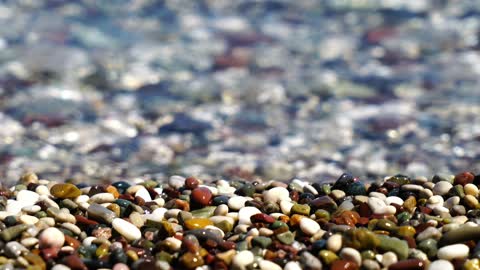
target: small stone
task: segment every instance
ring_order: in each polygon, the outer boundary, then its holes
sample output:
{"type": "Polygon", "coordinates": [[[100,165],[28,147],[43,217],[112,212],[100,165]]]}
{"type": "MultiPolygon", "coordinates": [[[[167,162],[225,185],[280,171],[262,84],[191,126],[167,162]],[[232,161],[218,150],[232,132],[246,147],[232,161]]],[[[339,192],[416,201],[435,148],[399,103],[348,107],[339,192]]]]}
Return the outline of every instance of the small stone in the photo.
{"type": "Polygon", "coordinates": [[[114,229],[128,240],[130,241],[137,240],[141,238],[141,232],[136,226],[129,222],[120,218],[114,218],[112,222],[112,225],[114,229]]]}
{"type": "Polygon", "coordinates": [[[98,204],[114,202],[115,200],[115,198],[113,194],[105,192],[101,192],[103,193],[98,193],[90,197],[90,202],[96,203],[98,204]]]}
{"type": "Polygon", "coordinates": [[[39,237],[39,244],[41,248],[49,248],[62,247],[65,241],[65,239],[64,235],[59,229],[52,227],[46,229],[42,231],[39,237]]]}
{"type": "Polygon", "coordinates": [[[22,224],[18,225],[4,229],[0,232],[0,238],[1,238],[5,241],[9,241],[16,238],[17,237],[23,232],[29,228],[29,226],[25,224],[22,224]]]}
{"type": "Polygon", "coordinates": [[[379,249],[385,251],[390,251],[395,252],[399,259],[403,260],[407,258],[408,256],[408,246],[407,242],[394,237],[390,237],[383,235],[379,235],[377,236],[380,241],[379,245],[378,246],[379,249]]]}
{"type": "Polygon", "coordinates": [[[433,239],[427,239],[418,243],[417,247],[421,250],[426,253],[426,254],[429,258],[433,258],[437,253],[438,252],[437,245],[437,241],[433,239]]]}
{"type": "Polygon", "coordinates": [[[309,218],[305,217],[300,220],[300,229],[301,229],[303,233],[310,236],[316,234],[321,228],[319,224],[315,221],[309,218]]]}
{"type": "Polygon", "coordinates": [[[298,204],[294,204],[290,211],[293,214],[297,214],[306,216],[310,215],[310,206],[306,205],[298,204]]]}
{"type": "Polygon", "coordinates": [[[295,261],[288,261],[290,262],[286,263],[283,269],[284,270],[302,270],[302,269],[299,263],[295,261]]]}
{"type": "Polygon", "coordinates": [[[467,258],[469,253],[469,248],[467,245],[463,244],[455,244],[453,245],[444,246],[438,250],[437,257],[440,259],[446,260],[461,259],[467,258]]]}
{"type": "Polygon", "coordinates": [[[212,198],[213,197],[212,193],[209,188],[205,187],[198,187],[193,190],[192,189],[191,197],[191,201],[200,205],[201,206],[206,206],[211,204],[212,198]]]}
{"type": "Polygon", "coordinates": [[[304,269],[315,270],[320,270],[322,269],[322,265],[321,261],[309,252],[307,251],[303,251],[300,256],[300,260],[301,264],[305,266],[304,269]]]}
{"type": "Polygon", "coordinates": [[[388,269],[391,270],[424,270],[427,264],[425,261],[417,259],[410,259],[408,260],[404,260],[390,265],[388,269]]]}
{"type": "Polygon", "coordinates": [[[258,262],[260,270],[282,270],[282,267],[281,267],[277,264],[267,260],[263,260],[263,259],[258,262]]]}
{"type": "Polygon", "coordinates": [[[6,256],[10,258],[16,258],[20,256],[22,252],[26,252],[27,250],[23,245],[17,242],[13,241],[12,242],[8,242],[5,246],[4,251],[6,256]]]}
{"type": "Polygon", "coordinates": [[[328,211],[331,212],[335,211],[338,207],[335,201],[329,196],[321,196],[317,198],[311,201],[310,201],[309,205],[315,210],[319,209],[323,209],[328,211]]]}
{"type": "Polygon", "coordinates": [[[39,201],[40,196],[38,193],[28,190],[22,190],[17,193],[16,198],[17,201],[20,201],[26,205],[33,205],[39,201]]]}
{"type": "Polygon", "coordinates": [[[479,193],[479,191],[478,187],[474,184],[469,183],[464,186],[464,191],[466,195],[471,195],[475,197],[478,197],[479,193]]]}
{"type": "Polygon", "coordinates": [[[278,240],[284,244],[289,245],[293,243],[294,239],[294,234],[291,232],[289,231],[287,231],[276,235],[276,237],[278,240]]]}
{"type": "Polygon", "coordinates": [[[438,244],[440,247],[442,246],[454,244],[463,242],[471,240],[478,241],[480,238],[480,226],[463,226],[458,229],[452,230],[447,232],[442,235],[440,240],[439,240],[438,244]]]}
{"type": "Polygon", "coordinates": [[[200,183],[199,179],[195,177],[191,176],[191,177],[186,178],[184,184],[186,189],[192,190],[198,187],[200,183]]]}
{"type": "Polygon", "coordinates": [[[345,246],[353,248],[358,250],[375,249],[379,245],[380,241],[376,235],[372,232],[365,228],[355,229],[347,230],[344,234],[343,242],[345,246]]]}
{"type": "Polygon", "coordinates": [[[256,214],[261,213],[261,211],[255,207],[249,206],[250,207],[245,207],[241,208],[238,214],[239,225],[240,224],[252,225],[251,224],[251,216],[256,214]]]}
{"type": "Polygon", "coordinates": [[[39,220],[39,219],[33,216],[27,215],[22,215],[19,217],[19,221],[24,224],[32,225],[36,224],[39,220]]]}
{"type": "Polygon", "coordinates": [[[454,185],[460,185],[465,186],[466,184],[473,183],[475,176],[473,173],[469,172],[462,172],[464,173],[457,174],[454,179],[454,185]]]}
{"type": "Polygon", "coordinates": [[[346,260],[338,260],[333,262],[330,268],[332,270],[355,270],[359,269],[359,266],[354,262],[346,260]]]}
{"type": "Polygon", "coordinates": [[[233,210],[237,211],[244,207],[245,207],[245,203],[252,198],[240,196],[235,196],[228,199],[228,207],[233,210]]]}
{"type": "Polygon", "coordinates": [[[141,188],[135,193],[135,197],[139,197],[142,198],[145,202],[149,202],[152,201],[151,195],[150,194],[146,188],[141,188]]]}
{"type": "Polygon", "coordinates": [[[357,265],[361,265],[362,263],[362,261],[361,254],[355,249],[347,247],[344,247],[340,252],[340,256],[341,258],[346,260],[355,262],[357,265]]]}
{"type": "Polygon", "coordinates": [[[188,230],[198,229],[202,229],[206,227],[207,226],[215,224],[207,218],[193,218],[191,219],[187,220],[184,222],[185,226],[188,230]]]}
{"type": "Polygon", "coordinates": [[[263,192],[263,196],[264,202],[268,202],[277,203],[283,200],[291,201],[289,192],[286,188],[282,187],[274,187],[274,188],[267,190],[263,192]]]}
{"type": "Polygon", "coordinates": [[[374,214],[382,214],[386,213],[387,210],[386,209],[387,206],[383,200],[373,197],[369,197],[368,205],[374,214]]]}
{"type": "Polygon", "coordinates": [[[369,259],[367,259],[362,262],[362,267],[367,270],[380,270],[380,265],[376,261],[369,259]]]}
{"type": "Polygon", "coordinates": [[[416,240],[419,242],[428,239],[432,239],[439,240],[442,236],[442,234],[439,229],[433,227],[429,227],[417,235],[416,240]]]}
{"type": "Polygon", "coordinates": [[[334,261],[338,260],[339,258],[335,253],[329,250],[322,250],[319,252],[319,256],[322,262],[327,265],[331,265],[334,261]]]}
{"type": "Polygon", "coordinates": [[[179,189],[184,186],[185,180],[185,178],[181,176],[175,175],[174,175],[169,178],[168,183],[170,186],[176,189],[179,189]]]}
{"type": "Polygon", "coordinates": [[[50,192],[54,197],[61,199],[72,199],[77,197],[81,195],[82,193],[77,187],[72,184],[66,183],[62,184],[55,184],[55,185],[51,187],[50,192]]]}
{"type": "Polygon", "coordinates": [[[337,252],[341,249],[342,245],[342,236],[339,234],[335,234],[331,236],[330,236],[327,241],[327,248],[331,251],[336,253],[337,252]]]}
{"type": "Polygon", "coordinates": [[[447,260],[443,260],[439,259],[441,260],[436,260],[430,263],[429,267],[428,265],[428,270],[440,270],[438,269],[445,270],[454,270],[454,267],[452,263],[447,260]]]}
{"type": "Polygon", "coordinates": [[[384,253],[381,260],[382,265],[386,268],[387,268],[391,265],[398,262],[398,258],[396,254],[393,252],[389,251],[389,252],[384,253]]]}
{"type": "Polygon", "coordinates": [[[101,205],[93,203],[89,206],[87,210],[88,216],[90,218],[96,220],[100,222],[104,222],[108,224],[110,224],[116,216],[115,212],[112,211],[106,208],[101,205]]]}
{"type": "Polygon", "coordinates": [[[232,269],[237,270],[244,270],[246,269],[248,265],[252,264],[254,261],[254,255],[251,251],[247,250],[246,250],[238,252],[233,258],[232,261],[232,269]]]}
{"type": "Polygon", "coordinates": [[[272,239],[268,237],[261,236],[257,236],[252,239],[252,245],[254,246],[258,246],[265,249],[266,248],[272,243],[272,239]]]}

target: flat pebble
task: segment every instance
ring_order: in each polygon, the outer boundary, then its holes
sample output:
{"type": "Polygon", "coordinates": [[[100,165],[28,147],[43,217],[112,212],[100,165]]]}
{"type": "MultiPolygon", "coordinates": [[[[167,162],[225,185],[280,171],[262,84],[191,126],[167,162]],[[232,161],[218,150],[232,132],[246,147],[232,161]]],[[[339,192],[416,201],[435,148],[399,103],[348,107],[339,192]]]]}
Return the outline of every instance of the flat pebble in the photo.
{"type": "Polygon", "coordinates": [[[275,187],[270,189],[263,192],[263,197],[265,202],[269,202],[276,203],[283,200],[291,201],[289,192],[286,188],[282,187],[275,187]]]}
{"type": "Polygon", "coordinates": [[[447,260],[449,261],[455,259],[463,259],[468,257],[469,252],[469,248],[467,245],[463,244],[453,244],[455,245],[451,245],[445,246],[439,249],[437,255],[438,258],[443,260],[447,260]]]}
{"type": "Polygon", "coordinates": [[[454,270],[454,267],[452,263],[447,260],[439,259],[441,260],[436,260],[430,263],[429,267],[428,265],[428,270],[454,270]]]}
{"type": "Polygon", "coordinates": [[[119,218],[114,218],[112,222],[112,225],[114,229],[128,240],[131,241],[140,239],[142,235],[141,232],[136,226],[129,222],[123,219],[119,218]]]}
{"type": "Polygon", "coordinates": [[[300,220],[300,228],[306,235],[310,235],[310,236],[315,234],[321,229],[319,224],[315,221],[309,218],[305,217],[300,220]]]}
{"type": "Polygon", "coordinates": [[[251,207],[244,207],[240,209],[238,218],[239,222],[239,224],[243,224],[250,225],[252,224],[250,219],[252,215],[254,215],[262,212],[258,209],[250,206],[251,207]]]}

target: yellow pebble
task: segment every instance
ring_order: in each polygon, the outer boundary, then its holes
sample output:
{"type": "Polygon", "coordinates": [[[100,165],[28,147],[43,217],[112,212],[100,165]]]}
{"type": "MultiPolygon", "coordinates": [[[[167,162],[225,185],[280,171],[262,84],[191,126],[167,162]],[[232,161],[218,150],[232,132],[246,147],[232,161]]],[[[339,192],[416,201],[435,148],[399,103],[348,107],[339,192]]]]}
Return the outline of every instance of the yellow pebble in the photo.
{"type": "Polygon", "coordinates": [[[209,225],[213,225],[214,224],[213,222],[206,218],[193,218],[189,220],[187,220],[184,222],[185,226],[188,230],[198,229],[202,229],[209,225]]]}
{"type": "Polygon", "coordinates": [[[300,220],[305,217],[305,216],[297,214],[295,214],[291,216],[289,222],[290,226],[293,227],[299,226],[300,220]]]}
{"type": "Polygon", "coordinates": [[[127,257],[131,259],[133,261],[137,261],[139,259],[137,254],[136,252],[132,250],[130,250],[126,251],[126,253],[127,257]]]}
{"type": "Polygon", "coordinates": [[[415,235],[416,231],[414,227],[410,226],[400,226],[397,232],[397,235],[404,237],[413,237],[415,235]]]}
{"type": "Polygon", "coordinates": [[[476,258],[474,259],[468,260],[464,263],[463,268],[466,270],[480,270],[480,260],[476,258]]]}
{"type": "Polygon", "coordinates": [[[111,204],[106,208],[114,212],[118,218],[120,215],[120,206],[114,203],[111,204]]]}
{"type": "Polygon", "coordinates": [[[109,193],[113,194],[115,199],[118,199],[120,194],[119,193],[116,187],[110,185],[110,187],[109,185],[106,189],[106,191],[109,193]]]}

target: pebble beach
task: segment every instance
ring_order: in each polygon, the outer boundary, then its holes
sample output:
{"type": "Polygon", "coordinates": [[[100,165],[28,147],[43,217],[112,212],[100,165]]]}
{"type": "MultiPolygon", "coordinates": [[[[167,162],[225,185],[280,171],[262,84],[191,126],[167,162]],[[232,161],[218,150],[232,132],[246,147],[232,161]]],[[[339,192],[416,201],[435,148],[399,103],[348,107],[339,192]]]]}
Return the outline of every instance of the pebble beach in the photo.
{"type": "Polygon", "coordinates": [[[233,181],[219,180],[208,184],[195,177],[171,176],[166,184],[154,181],[116,182],[109,185],[95,185],[60,183],[42,179],[32,173],[24,174],[13,188],[0,190],[0,269],[62,270],[73,269],[111,269],[115,270],[174,269],[296,270],[309,269],[353,270],[357,269],[426,270],[480,269],[479,187],[480,177],[468,172],[455,175],[436,175],[431,179],[424,177],[413,178],[403,175],[391,176],[380,182],[367,184],[345,173],[332,183],[311,182],[295,179],[288,183],[276,181],[233,181]]]}
{"type": "Polygon", "coordinates": [[[480,66],[480,2],[444,0],[294,0],[165,0],[71,1],[49,0],[0,1],[0,194],[0,270],[79,270],[102,269],[125,270],[323,270],[480,270],[480,66]]]}

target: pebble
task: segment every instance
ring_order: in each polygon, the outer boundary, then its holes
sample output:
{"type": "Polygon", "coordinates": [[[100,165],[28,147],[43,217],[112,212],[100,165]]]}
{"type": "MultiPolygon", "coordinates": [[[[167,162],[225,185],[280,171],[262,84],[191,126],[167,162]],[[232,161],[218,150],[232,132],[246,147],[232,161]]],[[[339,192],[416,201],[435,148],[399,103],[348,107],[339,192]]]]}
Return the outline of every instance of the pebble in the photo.
{"type": "Polygon", "coordinates": [[[112,222],[112,227],[129,241],[137,240],[141,238],[142,236],[141,232],[136,226],[129,222],[123,219],[119,218],[114,218],[112,222]]]}
{"type": "Polygon", "coordinates": [[[24,205],[28,206],[32,206],[36,203],[37,203],[40,197],[41,196],[37,193],[32,191],[26,190],[22,190],[17,193],[16,198],[17,201],[20,201],[25,204],[24,205]]]}
{"type": "Polygon", "coordinates": [[[27,250],[23,245],[17,242],[13,241],[6,243],[5,248],[4,246],[6,256],[11,258],[15,258],[19,257],[22,253],[22,252],[26,252],[27,250]]]}
{"type": "Polygon", "coordinates": [[[451,245],[445,246],[439,249],[437,255],[439,259],[446,260],[450,261],[454,259],[463,259],[468,257],[469,253],[469,248],[467,245],[463,244],[453,244],[455,245],[451,245]]]}
{"type": "Polygon", "coordinates": [[[194,189],[193,188],[191,195],[191,200],[193,203],[197,203],[202,206],[206,206],[210,204],[212,199],[213,195],[210,189],[205,187],[198,187],[194,189]]]}
{"type": "Polygon", "coordinates": [[[246,267],[254,262],[254,254],[250,251],[246,250],[238,252],[233,258],[232,261],[232,269],[237,270],[244,270],[248,268],[246,267]]]}
{"type": "Polygon", "coordinates": [[[50,191],[51,195],[57,198],[62,199],[73,199],[81,195],[82,193],[77,187],[73,185],[68,183],[63,183],[65,184],[56,184],[50,188],[50,191]]]}
{"type": "Polygon", "coordinates": [[[263,198],[265,202],[277,203],[284,200],[289,201],[290,201],[290,196],[289,192],[286,188],[282,187],[275,187],[270,189],[263,192],[263,198]]]}
{"type": "Polygon", "coordinates": [[[40,233],[39,240],[39,244],[41,248],[58,248],[62,247],[65,241],[65,237],[63,233],[59,229],[52,227],[51,227],[44,230],[40,233]]]}
{"type": "Polygon", "coordinates": [[[258,263],[260,269],[263,270],[282,270],[282,267],[281,267],[277,264],[267,260],[260,260],[258,263]]]}
{"type": "Polygon", "coordinates": [[[116,218],[116,214],[112,211],[106,208],[101,205],[97,204],[94,203],[89,206],[87,211],[89,219],[90,218],[96,220],[100,222],[104,222],[108,224],[112,223],[113,219],[116,218]]]}
{"type": "Polygon", "coordinates": [[[440,260],[436,260],[430,263],[428,267],[428,270],[454,270],[454,267],[452,263],[447,260],[439,259],[440,260]]]}
{"type": "Polygon", "coordinates": [[[249,206],[249,207],[242,207],[238,213],[238,220],[239,224],[242,224],[251,225],[251,216],[262,212],[260,210],[254,207],[249,206]]]}
{"type": "Polygon", "coordinates": [[[330,236],[327,241],[327,246],[328,250],[329,250],[336,253],[337,252],[341,249],[342,245],[342,235],[338,234],[333,234],[335,235],[330,236]]]}
{"type": "Polygon", "coordinates": [[[306,269],[317,270],[321,270],[323,266],[320,260],[313,255],[309,252],[307,251],[305,251],[301,253],[300,258],[300,262],[304,265],[306,269]]]}
{"type": "Polygon", "coordinates": [[[252,198],[240,196],[235,196],[228,199],[228,207],[233,210],[236,211],[240,210],[241,208],[245,207],[245,203],[250,200],[252,200],[252,198]]]}
{"type": "Polygon", "coordinates": [[[362,261],[361,254],[355,249],[347,247],[344,247],[340,252],[340,257],[343,259],[355,262],[359,267],[362,263],[362,261]]]}
{"type": "Polygon", "coordinates": [[[320,225],[315,221],[309,218],[305,217],[300,220],[300,229],[301,229],[303,233],[310,236],[315,234],[319,231],[321,230],[320,225]]]}

